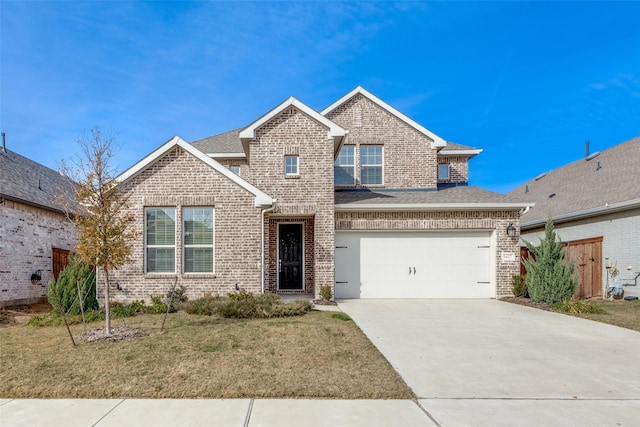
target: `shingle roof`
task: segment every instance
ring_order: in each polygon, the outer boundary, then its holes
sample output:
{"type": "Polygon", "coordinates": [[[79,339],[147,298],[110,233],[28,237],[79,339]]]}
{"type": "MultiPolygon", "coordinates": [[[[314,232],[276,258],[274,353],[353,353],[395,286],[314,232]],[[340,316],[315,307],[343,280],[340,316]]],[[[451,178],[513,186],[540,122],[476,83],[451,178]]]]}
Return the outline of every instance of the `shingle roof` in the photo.
{"type": "Polygon", "coordinates": [[[395,205],[399,207],[412,206],[417,209],[421,207],[427,209],[431,207],[440,208],[446,205],[451,205],[451,208],[488,208],[492,207],[499,208],[522,208],[528,205],[523,199],[497,193],[471,186],[460,186],[441,189],[437,191],[365,191],[361,190],[351,191],[336,191],[335,196],[335,205],[342,205],[346,208],[363,208],[368,207],[384,209],[395,205]]]}
{"type": "Polygon", "coordinates": [[[459,151],[474,150],[478,150],[478,148],[463,145],[452,142],[447,142],[447,144],[445,148],[444,146],[444,150],[449,151],[459,151]]]}
{"type": "Polygon", "coordinates": [[[67,179],[58,172],[9,150],[5,152],[0,151],[0,196],[5,198],[48,209],[63,212],[62,207],[55,202],[59,195],[65,195],[69,197],[73,196],[73,187],[67,179]]]}
{"type": "Polygon", "coordinates": [[[230,131],[215,135],[192,142],[193,146],[206,154],[219,153],[243,153],[243,147],[238,133],[244,128],[240,128],[230,131]]]}
{"type": "Polygon", "coordinates": [[[571,214],[582,215],[590,215],[602,208],[604,213],[609,206],[640,199],[640,136],[628,141],[602,151],[598,155],[592,154],[590,160],[582,159],[541,175],[508,193],[508,195],[515,197],[524,197],[535,202],[535,206],[521,218],[523,226],[534,226],[544,222],[548,216],[570,218],[571,214]]]}

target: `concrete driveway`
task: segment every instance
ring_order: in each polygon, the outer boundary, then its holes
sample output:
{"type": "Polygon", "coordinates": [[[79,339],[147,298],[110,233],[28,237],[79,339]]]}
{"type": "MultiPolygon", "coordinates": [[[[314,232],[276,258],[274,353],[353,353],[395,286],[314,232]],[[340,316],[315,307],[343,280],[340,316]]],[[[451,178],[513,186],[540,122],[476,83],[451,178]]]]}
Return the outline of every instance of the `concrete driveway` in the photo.
{"type": "Polygon", "coordinates": [[[506,426],[527,425],[640,426],[640,333],[608,325],[494,300],[342,300],[338,306],[349,315],[377,347],[415,392],[423,408],[441,425],[506,426]]]}

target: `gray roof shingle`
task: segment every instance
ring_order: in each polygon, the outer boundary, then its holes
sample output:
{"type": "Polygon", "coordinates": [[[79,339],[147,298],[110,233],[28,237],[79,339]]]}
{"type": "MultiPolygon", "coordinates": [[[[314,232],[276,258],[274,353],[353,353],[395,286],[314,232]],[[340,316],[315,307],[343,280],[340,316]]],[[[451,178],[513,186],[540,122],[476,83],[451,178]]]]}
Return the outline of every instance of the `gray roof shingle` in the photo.
{"type": "Polygon", "coordinates": [[[584,158],[537,177],[508,193],[512,197],[523,197],[536,203],[522,218],[522,226],[538,224],[545,221],[549,215],[553,217],[583,212],[619,203],[640,199],[640,136],[603,151],[589,160],[584,158]]]}
{"type": "Polygon", "coordinates": [[[215,135],[192,142],[193,146],[206,154],[219,153],[242,153],[244,152],[242,144],[238,133],[244,128],[240,128],[230,131],[215,135]]]}
{"type": "Polygon", "coordinates": [[[523,207],[528,204],[521,198],[501,194],[471,186],[459,186],[455,187],[445,188],[436,191],[365,191],[361,190],[353,191],[336,191],[335,196],[335,205],[346,205],[356,208],[360,205],[376,205],[382,208],[391,205],[420,205],[439,204],[451,204],[470,205],[474,204],[491,205],[511,205],[523,207]]]}
{"type": "Polygon", "coordinates": [[[56,202],[57,196],[62,195],[73,197],[73,188],[68,179],[56,171],[11,151],[7,150],[6,152],[0,151],[0,196],[10,199],[51,210],[63,212],[63,208],[56,202]]]}

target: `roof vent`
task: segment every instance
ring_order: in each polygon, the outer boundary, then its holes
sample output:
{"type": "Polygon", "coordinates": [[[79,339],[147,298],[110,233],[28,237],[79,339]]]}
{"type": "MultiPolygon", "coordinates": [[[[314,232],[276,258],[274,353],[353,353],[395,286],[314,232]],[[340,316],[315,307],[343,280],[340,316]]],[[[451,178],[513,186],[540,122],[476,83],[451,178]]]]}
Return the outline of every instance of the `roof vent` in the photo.
{"type": "Polygon", "coordinates": [[[598,151],[596,152],[595,152],[586,157],[587,162],[588,161],[598,156],[601,153],[598,151]]]}
{"type": "Polygon", "coordinates": [[[529,191],[528,183],[525,187],[525,193],[528,193],[529,191]]]}
{"type": "Polygon", "coordinates": [[[541,179],[545,176],[546,176],[547,173],[545,172],[535,177],[534,180],[537,181],[541,179]]]}
{"type": "Polygon", "coordinates": [[[599,160],[597,163],[597,166],[596,171],[600,170],[602,168],[599,160]]]}
{"type": "Polygon", "coordinates": [[[556,196],[556,193],[552,193],[547,197],[552,198],[556,196]]]}

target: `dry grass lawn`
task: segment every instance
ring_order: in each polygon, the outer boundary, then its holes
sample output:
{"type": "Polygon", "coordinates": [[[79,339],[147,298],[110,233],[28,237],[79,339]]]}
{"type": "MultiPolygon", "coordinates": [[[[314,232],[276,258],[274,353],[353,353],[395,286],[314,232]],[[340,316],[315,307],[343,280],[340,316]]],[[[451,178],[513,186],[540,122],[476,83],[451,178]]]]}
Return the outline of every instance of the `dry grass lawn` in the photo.
{"type": "MultiPolygon", "coordinates": [[[[145,329],[149,336],[118,342],[86,343],[73,347],[64,327],[45,327],[13,326],[0,328],[0,398],[196,398],[281,398],[402,399],[415,397],[406,384],[353,322],[332,318],[330,312],[313,312],[304,316],[262,320],[233,320],[176,313],[169,315],[164,331],[160,331],[163,315],[143,315],[125,319],[126,326],[145,329]]],[[[123,319],[111,321],[114,327],[123,325],[123,319]]],[[[71,327],[74,334],[82,331],[81,325],[71,327]]],[[[103,327],[103,322],[88,325],[92,328],[103,327]]]]}
{"type": "Polygon", "coordinates": [[[640,300],[631,301],[619,300],[610,301],[604,300],[594,300],[594,303],[606,311],[602,314],[572,314],[575,316],[626,328],[640,332],[640,300]]]}

